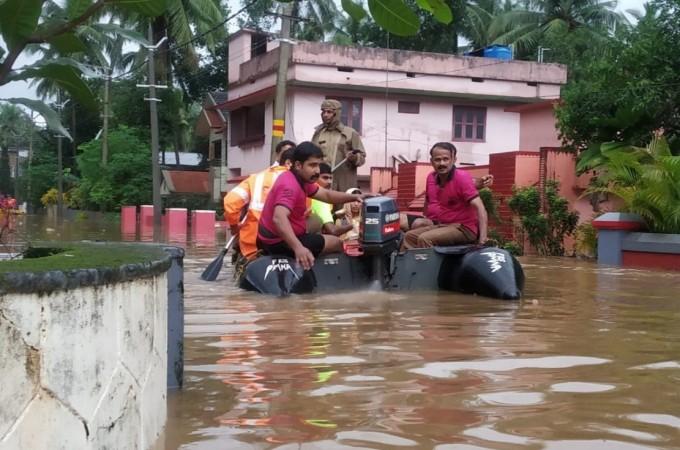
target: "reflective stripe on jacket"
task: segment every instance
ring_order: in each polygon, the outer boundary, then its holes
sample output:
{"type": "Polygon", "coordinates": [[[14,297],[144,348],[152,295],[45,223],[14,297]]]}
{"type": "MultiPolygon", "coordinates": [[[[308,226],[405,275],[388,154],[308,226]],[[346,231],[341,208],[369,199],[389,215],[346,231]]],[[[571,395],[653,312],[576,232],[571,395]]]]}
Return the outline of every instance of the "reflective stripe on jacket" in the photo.
{"type": "Polygon", "coordinates": [[[239,246],[242,254],[248,259],[252,259],[257,251],[256,245],[258,222],[264,206],[269,191],[280,174],[288,169],[284,166],[277,165],[251,175],[230,191],[224,198],[225,219],[231,227],[239,224],[242,211],[244,207],[248,207],[246,218],[239,231],[239,246]]]}

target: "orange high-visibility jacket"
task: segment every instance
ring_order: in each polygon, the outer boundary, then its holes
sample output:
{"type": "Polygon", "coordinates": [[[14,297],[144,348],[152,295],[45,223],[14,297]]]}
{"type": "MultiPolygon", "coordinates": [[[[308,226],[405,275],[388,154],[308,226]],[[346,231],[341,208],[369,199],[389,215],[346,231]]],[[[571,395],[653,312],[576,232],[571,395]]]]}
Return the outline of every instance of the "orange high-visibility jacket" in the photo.
{"type": "Polygon", "coordinates": [[[241,253],[248,259],[252,259],[257,251],[256,241],[259,221],[268,193],[279,175],[288,169],[284,166],[275,165],[257,173],[251,175],[230,191],[224,198],[225,218],[231,227],[239,224],[242,210],[244,206],[248,205],[247,215],[239,231],[239,244],[241,253]]]}

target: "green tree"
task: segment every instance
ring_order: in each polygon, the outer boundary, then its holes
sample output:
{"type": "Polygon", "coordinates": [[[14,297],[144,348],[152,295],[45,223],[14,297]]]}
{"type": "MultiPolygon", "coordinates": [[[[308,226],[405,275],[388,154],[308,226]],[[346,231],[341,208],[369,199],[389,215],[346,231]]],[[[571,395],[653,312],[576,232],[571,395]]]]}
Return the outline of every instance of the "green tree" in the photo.
{"type": "Polygon", "coordinates": [[[637,147],[629,144],[617,142],[606,143],[598,146],[594,145],[580,155],[577,167],[578,171],[594,170],[598,175],[595,182],[586,190],[586,194],[613,194],[624,201],[624,211],[636,213],[644,218],[650,231],[664,233],[680,233],[680,157],[672,154],[666,139],[659,131],[646,147],[637,147]]]}
{"type": "Polygon", "coordinates": [[[657,15],[651,14],[642,18],[634,29],[622,33],[622,40],[611,42],[609,50],[598,57],[584,61],[573,70],[569,81],[562,93],[562,103],[557,109],[558,124],[565,145],[576,150],[584,149],[591,144],[611,141],[626,142],[637,146],[644,145],[656,129],[663,128],[672,148],[676,148],[680,132],[680,72],[680,54],[677,50],[677,43],[680,38],[680,5],[660,2],[656,4],[663,12],[657,15]]]}
{"type": "Polygon", "coordinates": [[[505,12],[498,20],[494,21],[492,34],[498,35],[494,42],[501,44],[514,44],[517,55],[523,58],[534,59],[537,47],[546,39],[555,38],[579,30],[583,33],[587,34],[591,42],[597,42],[607,38],[627,22],[623,15],[615,11],[616,0],[539,0],[523,3],[524,8],[518,8],[505,12]]]}
{"type": "Polygon", "coordinates": [[[136,205],[150,202],[152,193],[151,172],[151,154],[149,145],[141,136],[141,130],[120,126],[111,132],[109,138],[110,160],[106,167],[102,167],[100,163],[100,144],[96,141],[91,141],[81,146],[82,153],[77,158],[81,176],[81,183],[78,189],[78,195],[86,207],[96,207],[102,210],[110,210],[119,209],[121,205],[136,205]]]}
{"type": "MultiPolygon", "coordinates": [[[[74,60],[66,58],[58,58],[39,61],[18,71],[13,70],[18,57],[31,45],[44,45],[70,51],[83,46],[82,42],[76,35],[77,28],[100,14],[117,10],[124,11],[132,11],[149,16],[157,16],[165,10],[165,0],[147,0],[143,2],[131,2],[124,0],[68,0],[65,5],[66,17],[55,17],[50,14],[54,3],[43,0],[5,0],[0,3],[0,32],[6,45],[6,51],[0,52],[0,85],[19,80],[30,80],[38,78],[48,78],[53,80],[73,98],[92,109],[96,109],[95,97],[83,80],[82,73],[88,71],[86,67],[74,60]]],[[[21,98],[3,99],[14,104],[22,104],[40,113],[49,127],[68,137],[69,133],[65,130],[55,112],[42,102],[21,98]]]]}
{"type": "MultiPolygon", "coordinates": [[[[367,0],[368,13],[376,24],[385,31],[397,36],[417,36],[420,30],[421,20],[418,13],[422,10],[443,24],[450,24],[455,16],[448,4],[448,0],[419,0],[415,2],[408,0],[392,0],[388,2],[383,0],[367,0]]],[[[308,24],[301,27],[300,33],[308,38],[312,36],[328,39],[332,38],[339,23],[345,23],[336,12],[338,7],[330,0],[306,0],[297,6],[297,13],[309,20],[308,24]]],[[[271,15],[275,3],[271,0],[256,2],[247,2],[246,7],[249,18],[240,24],[267,30],[275,23],[271,15]]],[[[353,0],[341,0],[341,4],[344,11],[358,23],[368,14],[361,3],[353,0]]]]}
{"type": "Polygon", "coordinates": [[[17,106],[9,104],[0,104],[0,193],[15,195],[15,188],[11,174],[9,158],[9,150],[11,146],[17,149],[28,147],[28,134],[33,131],[33,124],[29,117],[17,106]]]}
{"type": "Polygon", "coordinates": [[[417,9],[418,0],[406,0],[407,6],[415,10],[420,25],[418,34],[414,36],[402,36],[390,34],[374,20],[364,20],[359,24],[357,32],[358,44],[371,47],[387,47],[395,49],[434,52],[455,54],[458,50],[458,39],[462,31],[460,18],[464,15],[465,4],[460,0],[446,0],[442,3],[453,12],[456,19],[448,24],[438,20],[427,11],[422,9],[417,9]]]}
{"type": "Polygon", "coordinates": [[[44,131],[36,134],[33,150],[33,156],[31,164],[26,170],[24,175],[20,181],[20,185],[23,192],[26,192],[28,204],[34,206],[41,205],[40,200],[41,196],[52,188],[56,188],[57,163],[55,150],[56,144],[56,140],[50,131],[44,131]],[[30,184],[30,190],[27,188],[30,184]]]}
{"type": "Polygon", "coordinates": [[[523,233],[539,254],[545,256],[560,256],[564,254],[563,242],[565,237],[574,233],[578,220],[578,213],[568,210],[568,201],[559,195],[559,182],[551,180],[546,183],[543,197],[536,187],[515,188],[508,204],[513,213],[519,217],[523,233]],[[545,204],[542,208],[543,200],[545,204]]]}

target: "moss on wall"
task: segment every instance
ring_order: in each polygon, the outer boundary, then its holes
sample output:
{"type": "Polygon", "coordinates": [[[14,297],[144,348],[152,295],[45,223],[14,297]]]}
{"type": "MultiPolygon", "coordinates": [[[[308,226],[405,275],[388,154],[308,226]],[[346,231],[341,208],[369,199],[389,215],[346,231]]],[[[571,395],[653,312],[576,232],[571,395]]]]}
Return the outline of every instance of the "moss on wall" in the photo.
{"type": "Polygon", "coordinates": [[[69,289],[77,286],[98,285],[151,276],[167,271],[170,265],[170,257],[165,250],[168,246],[152,244],[132,243],[68,242],[59,243],[42,243],[31,247],[26,253],[24,259],[16,260],[0,261],[0,294],[11,292],[47,292],[60,289],[69,289]]]}

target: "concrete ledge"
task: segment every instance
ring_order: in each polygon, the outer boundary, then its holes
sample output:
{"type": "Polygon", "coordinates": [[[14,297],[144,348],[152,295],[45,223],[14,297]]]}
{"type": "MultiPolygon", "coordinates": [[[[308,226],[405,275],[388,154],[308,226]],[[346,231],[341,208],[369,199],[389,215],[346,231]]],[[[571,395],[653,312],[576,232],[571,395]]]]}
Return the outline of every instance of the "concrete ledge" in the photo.
{"type": "MultiPolygon", "coordinates": [[[[164,251],[165,246],[152,244],[137,244],[90,242],[63,242],[53,243],[46,242],[37,244],[34,248],[64,248],[75,251],[82,258],[82,254],[89,252],[121,252],[122,259],[114,257],[101,259],[95,268],[88,268],[88,263],[94,265],[94,258],[85,258],[72,264],[63,270],[43,264],[32,270],[34,263],[43,258],[34,258],[17,261],[5,261],[0,264],[0,295],[11,293],[34,293],[45,294],[60,290],[68,290],[82,287],[97,286],[155,276],[165,272],[170,268],[172,256],[164,251]],[[83,268],[77,268],[79,264],[83,268]]],[[[54,266],[60,265],[59,261],[55,259],[54,266]]],[[[44,257],[54,258],[59,255],[44,257]]]]}
{"type": "Polygon", "coordinates": [[[636,232],[628,234],[623,240],[621,248],[625,251],[629,251],[655,253],[676,254],[680,255],[680,234],[643,233],[636,232]]]}
{"type": "MultiPolygon", "coordinates": [[[[151,449],[157,444],[166,421],[167,385],[181,386],[182,369],[183,287],[182,264],[184,249],[156,244],[113,244],[89,242],[78,244],[72,255],[50,256],[34,261],[0,262],[0,377],[3,381],[0,398],[0,450],[29,449],[151,449]],[[27,263],[44,271],[32,273],[20,271],[27,263]],[[89,253],[99,267],[87,268],[89,253]],[[55,264],[68,266],[69,270],[53,270],[55,264]]],[[[72,243],[49,244],[49,247],[73,248],[72,243]]]]}

